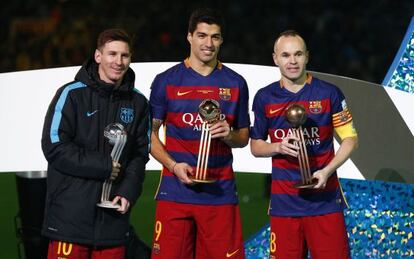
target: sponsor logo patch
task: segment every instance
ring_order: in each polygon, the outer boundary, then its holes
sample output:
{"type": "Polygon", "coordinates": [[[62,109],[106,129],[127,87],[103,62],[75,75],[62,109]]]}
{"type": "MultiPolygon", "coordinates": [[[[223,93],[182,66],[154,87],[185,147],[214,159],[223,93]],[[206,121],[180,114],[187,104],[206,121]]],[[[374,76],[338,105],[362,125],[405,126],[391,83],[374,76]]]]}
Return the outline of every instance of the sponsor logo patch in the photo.
{"type": "Polygon", "coordinates": [[[276,110],[270,109],[269,112],[270,114],[274,114],[281,110],[282,109],[284,108],[282,106],[281,108],[275,109],[276,110]]]}
{"type": "Polygon", "coordinates": [[[226,257],[229,258],[236,254],[239,250],[238,248],[237,250],[236,250],[232,252],[228,252],[226,253],[226,257]]]}
{"type": "Polygon", "coordinates": [[[347,109],[347,105],[345,100],[346,99],[342,100],[341,104],[343,109],[343,110],[347,109]]]}
{"type": "Polygon", "coordinates": [[[134,110],[130,108],[121,108],[120,116],[121,120],[125,123],[131,123],[133,121],[134,117],[134,110]]]}
{"type": "Polygon", "coordinates": [[[223,101],[227,101],[231,99],[231,89],[229,88],[219,88],[219,95],[220,99],[225,100],[223,101]]]}
{"type": "Polygon", "coordinates": [[[87,117],[91,117],[92,116],[98,112],[98,110],[94,110],[96,111],[88,112],[86,113],[87,117]]]}
{"type": "Polygon", "coordinates": [[[310,101],[309,104],[309,111],[314,114],[318,114],[322,112],[322,105],[321,101],[310,101]]]}
{"type": "Polygon", "coordinates": [[[177,93],[177,96],[183,96],[188,94],[192,92],[192,90],[188,91],[181,92],[180,89],[177,93]]]}
{"type": "Polygon", "coordinates": [[[197,90],[198,93],[207,94],[214,92],[213,90],[197,90]]]}

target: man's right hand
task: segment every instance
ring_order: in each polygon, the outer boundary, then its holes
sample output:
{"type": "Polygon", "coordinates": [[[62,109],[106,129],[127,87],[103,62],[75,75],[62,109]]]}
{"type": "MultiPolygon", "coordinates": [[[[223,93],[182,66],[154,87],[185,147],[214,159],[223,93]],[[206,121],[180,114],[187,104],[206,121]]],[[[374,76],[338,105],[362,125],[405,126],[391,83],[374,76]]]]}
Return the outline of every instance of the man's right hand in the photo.
{"type": "Polygon", "coordinates": [[[289,135],[284,138],[283,139],[281,142],[277,143],[277,153],[288,155],[295,157],[297,157],[299,153],[299,148],[297,145],[293,144],[296,141],[300,141],[298,138],[292,135],[289,135]]]}
{"type": "Polygon", "coordinates": [[[194,184],[194,181],[191,180],[188,175],[193,175],[193,170],[191,166],[190,167],[187,163],[181,162],[183,163],[176,163],[173,167],[171,171],[179,178],[179,180],[185,184],[189,184],[190,185],[194,184]]]}
{"type": "Polygon", "coordinates": [[[109,179],[113,181],[117,178],[120,172],[121,165],[118,162],[112,161],[112,171],[109,179]]]}

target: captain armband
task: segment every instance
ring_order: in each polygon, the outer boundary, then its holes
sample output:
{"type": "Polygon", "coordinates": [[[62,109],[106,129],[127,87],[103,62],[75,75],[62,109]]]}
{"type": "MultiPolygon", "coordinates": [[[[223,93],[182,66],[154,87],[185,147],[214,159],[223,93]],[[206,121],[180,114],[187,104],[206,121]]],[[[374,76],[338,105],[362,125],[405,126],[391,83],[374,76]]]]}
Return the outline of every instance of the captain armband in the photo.
{"type": "Polygon", "coordinates": [[[335,129],[335,131],[340,138],[342,140],[349,137],[353,137],[357,136],[357,133],[352,120],[347,123],[347,124],[337,127],[333,128],[335,129]]]}

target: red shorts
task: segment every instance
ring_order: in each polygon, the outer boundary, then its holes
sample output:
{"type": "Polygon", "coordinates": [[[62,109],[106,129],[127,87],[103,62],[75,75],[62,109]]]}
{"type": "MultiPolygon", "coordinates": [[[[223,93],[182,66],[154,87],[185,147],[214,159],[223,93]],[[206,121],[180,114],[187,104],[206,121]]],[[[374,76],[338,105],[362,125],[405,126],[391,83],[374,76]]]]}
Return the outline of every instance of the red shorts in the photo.
{"type": "Polygon", "coordinates": [[[339,212],[317,216],[293,217],[278,217],[272,216],[270,222],[271,227],[270,240],[270,259],[281,258],[288,258],[297,259],[307,258],[308,249],[312,259],[346,259],[350,258],[350,253],[348,240],[343,213],[339,212]]]}
{"type": "Polygon", "coordinates": [[[87,246],[59,241],[50,241],[48,251],[48,259],[124,259],[125,255],[125,246],[107,247],[98,249],[87,246]]]}
{"type": "Polygon", "coordinates": [[[245,257],[241,228],[241,223],[238,205],[199,205],[187,204],[165,201],[158,201],[157,204],[152,253],[152,259],[162,258],[175,259],[189,258],[206,259],[217,258],[244,259],[245,257]]]}

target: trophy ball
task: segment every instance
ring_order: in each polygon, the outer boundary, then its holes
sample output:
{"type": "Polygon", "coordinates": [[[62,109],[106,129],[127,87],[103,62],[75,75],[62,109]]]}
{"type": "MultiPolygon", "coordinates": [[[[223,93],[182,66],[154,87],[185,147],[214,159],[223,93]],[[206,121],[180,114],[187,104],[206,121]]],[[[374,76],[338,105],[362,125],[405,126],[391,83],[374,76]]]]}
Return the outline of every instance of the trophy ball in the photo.
{"type": "Polygon", "coordinates": [[[118,123],[112,123],[108,125],[107,125],[104,130],[104,136],[108,139],[110,144],[113,145],[115,144],[118,135],[124,134],[124,127],[122,124],[118,123]]]}
{"type": "Polygon", "coordinates": [[[205,99],[199,106],[199,113],[203,120],[211,123],[218,120],[220,116],[220,107],[219,103],[215,100],[211,99],[205,99]]]}
{"type": "Polygon", "coordinates": [[[302,125],[306,122],[307,118],[306,110],[305,109],[302,105],[298,104],[291,104],[286,110],[285,115],[289,123],[294,127],[298,127],[302,125]]]}

